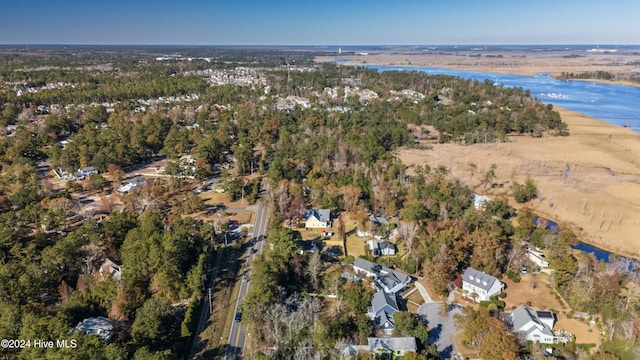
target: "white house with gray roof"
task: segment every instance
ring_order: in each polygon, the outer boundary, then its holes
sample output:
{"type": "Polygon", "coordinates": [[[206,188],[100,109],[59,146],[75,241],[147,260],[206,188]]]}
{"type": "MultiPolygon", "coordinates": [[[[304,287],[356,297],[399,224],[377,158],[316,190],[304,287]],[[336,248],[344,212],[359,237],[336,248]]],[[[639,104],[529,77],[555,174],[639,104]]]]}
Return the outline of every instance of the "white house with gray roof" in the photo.
{"type": "Polygon", "coordinates": [[[488,300],[493,296],[498,295],[504,288],[504,284],[494,277],[469,267],[465,271],[462,278],[462,285],[463,291],[467,291],[468,294],[477,294],[476,301],[484,301],[488,300]]]}
{"type": "Polygon", "coordinates": [[[368,343],[372,354],[381,355],[385,354],[389,358],[394,358],[403,356],[408,352],[417,352],[417,346],[415,337],[388,337],[386,338],[368,338],[368,343]]]}
{"type": "Polygon", "coordinates": [[[554,314],[549,311],[537,311],[525,306],[521,305],[508,315],[507,323],[511,330],[523,336],[523,340],[548,344],[571,341],[571,336],[567,336],[566,331],[559,334],[554,333],[553,328],[556,319],[554,314]]]}
{"type": "Polygon", "coordinates": [[[387,293],[394,294],[402,290],[411,283],[412,280],[410,276],[401,272],[394,270],[382,265],[371,262],[362,258],[357,258],[353,264],[353,268],[356,273],[360,273],[365,275],[368,277],[373,277],[377,285],[387,293]]]}
{"type": "Polygon", "coordinates": [[[417,345],[415,337],[386,337],[382,338],[374,337],[370,337],[367,339],[368,345],[361,345],[347,344],[341,345],[338,349],[344,358],[357,356],[358,352],[362,351],[366,351],[384,358],[395,358],[403,356],[410,352],[417,352],[417,345]]]}
{"type": "Polygon", "coordinates": [[[304,212],[304,216],[305,222],[305,228],[330,228],[331,226],[330,209],[311,209],[304,212]]]}

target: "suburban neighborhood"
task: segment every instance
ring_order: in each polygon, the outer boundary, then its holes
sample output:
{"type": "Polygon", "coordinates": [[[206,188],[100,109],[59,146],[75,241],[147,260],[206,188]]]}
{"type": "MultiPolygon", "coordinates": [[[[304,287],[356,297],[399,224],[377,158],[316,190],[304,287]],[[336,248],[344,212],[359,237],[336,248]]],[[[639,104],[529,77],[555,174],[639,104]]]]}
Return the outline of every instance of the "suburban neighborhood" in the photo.
{"type": "MultiPolygon", "coordinates": [[[[384,71],[317,60],[337,56],[335,49],[152,47],[115,48],[2,48],[0,56],[0,124],[5,130],[0,138],[0,335],[7,339],[66,338],[78,348],[5,348],[6,359],[285,359],[616,360],[635,360],[640,298],[637,262],[631,257],[592,251],[584,231],[548,209],[562,207],[533,178],[539,174],[569,184],[567,164],[535,162],[509,167],[491,158],[438,158],[438,150],[464,153],[525,142],[562,141],[570,136],[558,112],[522,88],[498,86],[492,82],[400,71],[384,71]]],[[[601,228],[622,226],[628,215],[589,211],[595,222],[600,215],[601,228]]],[[[371,49],[348,51],[365,62],[371,49]]],[[[586,197],[582,203],[585,211],[593,206],[586,197]]],[[[629,174],[616,174],[618,179],[632,180],[629,174]]]]}

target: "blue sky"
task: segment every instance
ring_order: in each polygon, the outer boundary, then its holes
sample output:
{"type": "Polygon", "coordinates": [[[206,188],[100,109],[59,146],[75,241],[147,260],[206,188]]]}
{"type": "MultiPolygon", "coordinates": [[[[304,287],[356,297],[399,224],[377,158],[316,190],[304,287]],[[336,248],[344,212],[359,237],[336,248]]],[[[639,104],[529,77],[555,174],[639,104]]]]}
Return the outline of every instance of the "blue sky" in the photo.
{"type": "Polygon", "coordinates": [[[237,45],[374,45],[507,44],[640,44],[640,0],[488,0],[483,1],[451,0],[430,1],[426,0],[341,0],[258,1],[198,0],[171,1],[163,0],[18,0],[6,0],[0,8],[0,44],[132,44],[237,45]]]}

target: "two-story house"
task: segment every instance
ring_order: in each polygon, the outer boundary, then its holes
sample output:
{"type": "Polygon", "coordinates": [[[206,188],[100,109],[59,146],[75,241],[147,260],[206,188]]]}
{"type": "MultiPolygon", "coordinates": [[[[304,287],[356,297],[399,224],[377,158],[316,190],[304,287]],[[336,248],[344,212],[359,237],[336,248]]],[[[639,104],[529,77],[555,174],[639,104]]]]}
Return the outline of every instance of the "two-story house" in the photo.
{"type": "Polygon", "coordinates": [[[497,295],[504,289],[504,284],[493,276],[484,273],[470,267],[465,270],[462,279],[462,287],[463,291],[467,291],[468,294],[478,294],[474,298],[478,301],[484,301],[489,300],[492,296],[497,295]]]}

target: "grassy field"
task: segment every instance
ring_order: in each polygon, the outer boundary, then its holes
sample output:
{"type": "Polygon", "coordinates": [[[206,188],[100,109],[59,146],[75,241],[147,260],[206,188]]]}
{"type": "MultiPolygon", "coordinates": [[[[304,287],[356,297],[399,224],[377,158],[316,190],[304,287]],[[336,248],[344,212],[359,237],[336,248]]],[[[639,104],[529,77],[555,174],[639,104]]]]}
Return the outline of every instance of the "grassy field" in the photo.
{"type": "Polygon", "coordinates": [[[500,280],[506,284],[506,291],[507,296],[504,300],[506,304],[506,310],[511,310],[519,305],[531,303],[530,306],[536,309],[551,309],[556,311],[568,312],[570,309],[563,301],[556,298],[556,293],[548,283],[546,279],[539,275],[535,282],[535,288],[531,286],[531,275],[527,276],[523,276],[520,282],[515,283],[507,278],[500,280]]]}
{"type": "MultiPolygon", "coordinates": [[[[633,62],[640,61],[640,56],[636,54],[623,55],[611,54],[591,58],[579,57],[574,58],[566,57],[568,53],[561,51],[550,53],[546,56],[540,58],[536,52],[520,51],[522,52],[510,52],[508,58],[482,57],[473,57],[461,56],[464,52],[449,54],[420,52],[410,53],[404,53],[400,56],[386,52],[371,54],[365,57],[354,55],[342,55],[343,61],[340,65],[359,65],[363,63],[378,65],[419,66],[439,67],[486,72],[517,74],[531,76],[541,73],[549,73],[553,76],[559,76],[564,72],[578,73],[592,71],[600,71],[604,68],[611,73],[627,73],[635,71],[633,62]]],[[[587,81],[638,86],[638,84],[628,81],[614,81],[599,79],[591,79],[587,81]]],[[[317,56],[316,62],[333,62],[336,60],[331,56],[317,56]]],[[[472,51],[476,54],[483,51],[472,51]]]]}
{"type": "MultiPolygon", "coordinates": [[[[528,204],[539,214],[570,226],[582,241],[619,254],[637,258],[640,241],[637,233],[640,223],[640,136],[629,129],[616,126],[556,107],[568,125],[571,135],[567,137],[546,136],[538,139],[527,136],[511,137],[509,143],[482,144],[463,146],[456,144],[435,144],[431,150],[403,149],[399,151],[399,157],[412,173],[414,166],[428,164],[433,168],[443,164],[450,169],[451,176],[460,179],[477,192],[492,197],[510,194],[510,186],[515,179],[521,183],[529,176],[536,182],[540,196],[528,204]],[[502,188],[484,190],[480,180],[492,164],[497,164],[496,183],[503,184],[502,188]],[[475,164],[477,170],[472,173],[470,164],[475,164]],[[563,173],[569,167],[570,171],[563,173]]],[[[521,205],[512,203],[516,208],[521,205]]]]}

